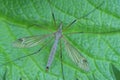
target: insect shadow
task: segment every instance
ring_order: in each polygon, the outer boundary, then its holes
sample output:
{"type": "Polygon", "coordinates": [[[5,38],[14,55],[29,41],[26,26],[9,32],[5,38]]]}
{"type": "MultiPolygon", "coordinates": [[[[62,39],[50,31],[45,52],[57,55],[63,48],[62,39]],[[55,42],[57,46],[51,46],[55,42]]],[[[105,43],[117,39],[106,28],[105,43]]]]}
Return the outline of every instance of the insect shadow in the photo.
{"type": "MultiPolygon", "coordinates": [[[[46,35],[38,36],[40,35],[26,37],[20,38],[16,40],[13,44],[14,47],[23,48],[27,48],[35,46],[39,44],[42,44],[46,38],[48,38],[52,36],[54,36],[54,42],[51,48],[47,64],[46,65],[46,71],[48,71],[54,59],[55,54],[58,46],[58,43],[60,43],[60,48],[62,48],[61,43],[61,39],[64,43],[66,52],[73,62],[81,69],[85,71],[89,71],[90,70],[89,66],[88,61],[75,47],[74,48],[70,42],[69,44],[69,42],[66,38],[64,34],[64,32],[70,28],[75,22],[77,22],[78,19],[84,18],[89,15],[97,9],[101,7],[99,6],[102,6],[104,2],[103,2],[100,4],[92,10],[83,16],[79,18],[74,20],[64,28],[63,25],[63,24],[61,21],[60,23],[57,27],[57,25],[54,13],[53,14],[52,8],[51,10],[51,14],[54,22],[54,26],[58,28],[56,31],[50,34],[46,35]]],[[[40,49],[33,53],[23,56],[20,57],[13,60],[12,61],[15,61],[26,57],[29,56],[39,53],[42,49],[46,47],[47,43],[48,45],[51,40],[48,41],[44,44],[43,45],[40,49]]],[[[62,49],[60,50],[61,66],[63,78],[63,80],[65,80],[63,67],[62,60],[62,49]]],[[[5,64],[1,64],[4,65],[11,62],[11,61],[6,62],[5,64]]],[[[78,33],[82,33],[84,32],[80,32],[78,33]]],[[[49,3],[50,7],[51,8],[51,6],[49,3]]]]}

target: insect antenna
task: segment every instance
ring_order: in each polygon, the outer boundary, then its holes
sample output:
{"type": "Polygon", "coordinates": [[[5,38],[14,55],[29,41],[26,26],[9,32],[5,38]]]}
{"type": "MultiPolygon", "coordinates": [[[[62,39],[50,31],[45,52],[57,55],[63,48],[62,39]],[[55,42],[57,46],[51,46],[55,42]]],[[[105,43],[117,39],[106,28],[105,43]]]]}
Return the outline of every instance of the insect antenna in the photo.
{"type": "Polygon", "coordinates": [[[84,18],[89,15],[93,12],[97,10],[95,9],[98,9],[103,5],[104,1],[99,5],[97,6],[92,10],[86,14],[82,16],[81,17],[74,20],[69,24],[68,25],[63,31],[65,31],[69,28],[72,26],[70,25],[72,25],[79,19],[84,18]]]}

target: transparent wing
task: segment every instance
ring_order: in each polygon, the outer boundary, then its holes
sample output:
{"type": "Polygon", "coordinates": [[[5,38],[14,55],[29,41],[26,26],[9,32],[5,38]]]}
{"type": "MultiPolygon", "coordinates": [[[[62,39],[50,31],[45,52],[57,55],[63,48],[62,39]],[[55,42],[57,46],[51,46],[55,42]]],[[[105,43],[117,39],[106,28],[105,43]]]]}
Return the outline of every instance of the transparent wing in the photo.
{"type": "Polygon", "coordinates": [[[82,69],[86,71],[89,71],[89,68],[87,60],[77,51],[74,47],[65,40],[65,48],[67,52],[67,53],[74,63],[80,67],[82,69]]]}
{"type": "Polygon", "coordinates": [[[14,42],[13,43],[14,48],[15,47],[22,48],[27,48],[35,46],[43,42],[45,38],[47,38],[51,35],[42,35],[44,36],[38,35],[40,36],[35,36],[25,37],[18,39],[14,42]]]}

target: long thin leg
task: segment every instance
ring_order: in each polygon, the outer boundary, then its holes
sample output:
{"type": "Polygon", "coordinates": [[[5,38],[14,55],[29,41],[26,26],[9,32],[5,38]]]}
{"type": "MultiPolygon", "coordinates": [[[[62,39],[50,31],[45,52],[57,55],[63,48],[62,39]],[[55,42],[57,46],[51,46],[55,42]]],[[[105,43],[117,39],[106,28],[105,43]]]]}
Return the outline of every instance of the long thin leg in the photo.
{"type": "Polygon", "coordinates": [[[103,2],[92,10],[86,14],[77,19],[73,20],[63,31],[64,31],[71,27],[71,25],[75,23],[78,19],[84,18],[89,15],[97,9],[101,7],[103,5],[104,1],[103,2]]]}
{"type": "Polygon", "coordinates": [[[66,35],[69,34],[67,35],[74,34],[82,33],[85,34],[111,34],[120,32],[120,30],[116,30],[114,31],[102,32],[84,32],[86,31],[82,32],[75,32],[65,33],[66,35]]]}
{"type": "Polygon", "coordinates": [[[9,61],[0,65],[0,66],[5,65],[7,65],[9,63],[22,59],[28,56],[30,56],[36,54],[41,51],[43,47],[41,48],[35,52],[24,56],[22,56],[18,58],[14,59],[11,61],[9,61]]]}
{"type": "Polygon", "coordinates": [[[62,44],[60,39],[60,54],[61,64],[62,76],[63,80],[65,80],[64,74],[64,70],[62,62],[63,62],[62,59],[63,59],[62,56],[62,44]]]}
{"type": "Polygon", "coordinates": [[[22,59],[28,56],[31,56],[36,54],[40,52],[51,40],[48,41],[48,42],[43,45],[40,49],[33,53],[23,56],[20,57],[12,60],[13,61],[9,61],[0,65],[0,66],[7,65],[9,63],[22,59]]]}

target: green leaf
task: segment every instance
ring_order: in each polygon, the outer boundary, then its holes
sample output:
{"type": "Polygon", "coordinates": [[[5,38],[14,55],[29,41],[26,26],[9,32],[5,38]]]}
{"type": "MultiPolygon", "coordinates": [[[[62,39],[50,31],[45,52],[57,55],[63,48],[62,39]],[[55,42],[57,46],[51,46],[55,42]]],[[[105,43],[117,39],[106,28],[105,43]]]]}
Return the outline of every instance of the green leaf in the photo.
{"type": "Polygon", "coordinates": [[[120,75],[119,77],[120,73],[120,72],[112,63],[111,68],[112,69],[111,72],[112,70],[114,74],[113,75],[114,78],[114,75],[116,80],[120,80],[120,75]]]}
{"type": "MultiPolygon", "coordinates": [[[[97,6],[103,2],[103,1],[99,0],[63,0],[49,0],[51,1],[45,0],[0,0],[0,41],[0,79],[2,80],[5,74],[7,80],[21,80],[19,79],[26,80],[62,80],[63,75],[62,75],[60,55],[60,51],[62,50],[63,56],[63,62],[64,74],[65,80],[114,80],[116,79],[112,76],[113,74],[110,68],[111,63],[118,67],[116,68],[120,71],[120,42],[120,9],[119,4],[120,0],[105,0],[103,5],[98,8],[96,8],[97,6]],[[40,51],[39,53],[32,56],[29,56],[23,59],[17,60],[18,61],[13,61],[11,60],[13,60],[22,56],[27,55],[36,51],[47,41],[49,41],[49,39],[48,39],[41,45],[36,46],[36,47],[25,49],[16,48],[12,46],[12,43],[19,38],[25,37],[28,36],[48,34],[55,32],[59,26],[60,23],[62,22],[64,28],[68,26],[74,19],[77,19],[77,22],[73,24],[70,28],[64,31],[63,34],[72,45],[74,47],[86,58],[89,64],[90,69],[89,73],[82,70],[73,63],[66,53],[64,49],[64,43],[62,40],[62,49],[58,48],[53,62],[48,72],[45,71],[46,64],[48,59],[51,47],[53,43],[53,40],[47,44],[45,48],[40,51]],[[82,15],[83,16],[88,13],[93,9],[97,9],[89,15],[83,18],[79,19],[82,15]],[[51,11],[54,13],[57,24],[57,26],[54,25],[54,20],[53,22],[51,11]],[[3,64],[7,62],[7,61],[12,61],[11,63],[3,64]],[[78,32],[82,32],[83,33],[78,33],[78,32]],[[5,72],[7,70],[6,74],[5,72]]],[[[50,37],[53,38],[54,40],[54,37],[50,37]]]]}

